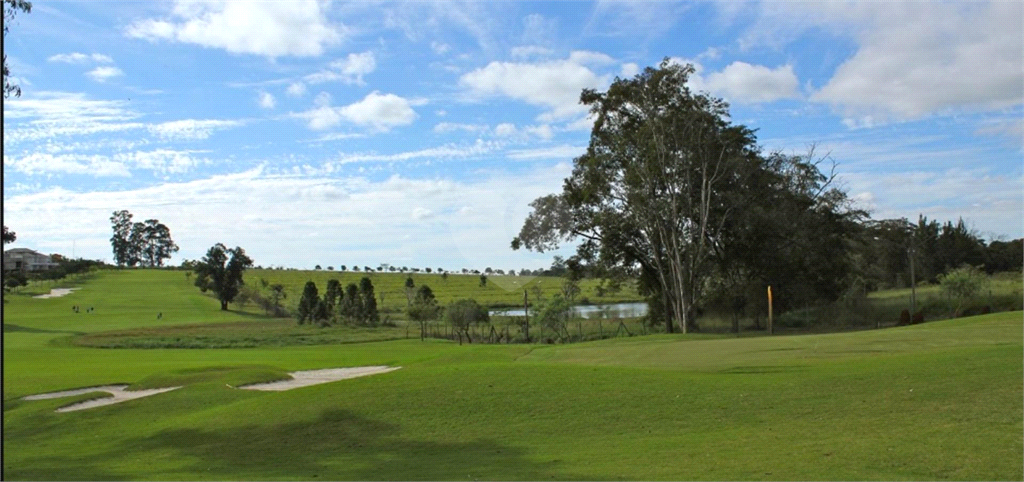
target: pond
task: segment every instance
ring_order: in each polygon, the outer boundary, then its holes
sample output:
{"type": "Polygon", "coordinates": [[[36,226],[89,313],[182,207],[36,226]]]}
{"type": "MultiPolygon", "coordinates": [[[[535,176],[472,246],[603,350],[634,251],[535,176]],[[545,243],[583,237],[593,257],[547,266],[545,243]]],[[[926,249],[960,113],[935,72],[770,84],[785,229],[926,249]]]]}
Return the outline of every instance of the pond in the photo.
{"type": "MultiPolygon", "coordinates": [[[[632,318],[646,315],[648,310],[648,306],[646,302],[635,302],[631,303],[622,303],[598,305],[581,305],[573,307],[574,316],[579,316],[586,319],[611,318],[619,317],[622,318],[632,318]]],[[[500,309],[489,311],[490,316],[524,316],[524,309],[500,309]]],[[[531,317],[535,312],[531,307],[531,317]]]]}

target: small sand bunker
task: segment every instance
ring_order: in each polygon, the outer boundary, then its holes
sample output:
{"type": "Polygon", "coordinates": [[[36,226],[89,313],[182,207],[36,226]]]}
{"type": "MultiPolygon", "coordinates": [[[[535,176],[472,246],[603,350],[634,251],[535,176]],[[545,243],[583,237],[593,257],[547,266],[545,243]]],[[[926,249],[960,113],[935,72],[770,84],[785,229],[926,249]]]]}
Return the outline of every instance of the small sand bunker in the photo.
{"type": "Polygon", "coordinates": [[[53,288],[50,293],[36,296],[32,298],[41,299],[62,297],[68,295],[72,293],[72,291],[80,289],[81,288],[53,288]]]}
{"type": "Polygon", "coordinates": [[[55,412],[65,412],[81,410],[114,404],[166,392],[180,388],[180,386],[146,390],[126,391],[127,385],[108,385],[57,392],[47,393],[23,397],[24,400],[36,400],[60,398],[73,396],[100,391],[111,393],[113,397],[90,400],[59,408],[55,412]]]}
{"type": "Polygon", "coordinates": [[[400,369],[402,367],[374,366],[365,367],[339,368],[291,372],[292,380],[286,380],[241,386],[236,388],[251,390],[274,391],[281,391],[359,377],[384,373],[400,369]]]}

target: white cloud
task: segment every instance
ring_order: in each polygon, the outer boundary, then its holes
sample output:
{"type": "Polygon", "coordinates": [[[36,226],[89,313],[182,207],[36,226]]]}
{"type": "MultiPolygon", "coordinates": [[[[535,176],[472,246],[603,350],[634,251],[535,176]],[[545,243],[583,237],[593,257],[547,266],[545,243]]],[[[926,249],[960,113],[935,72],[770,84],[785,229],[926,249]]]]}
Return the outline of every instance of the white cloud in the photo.
{"type": "Polygon", "coordinates": [[[461,159],[478,157],[495,151],[499,146],[492,142],[477,140],[473,145],[456,145],[452,144],[413,151],[402,152],[393,154],[360,153],[350,154],[343,154],[338,158],[337,163],[342,164],[361,162],[385,162],[406,161],[425,158],[433,160],[444,159],[461,159]]]}
{"type": "Polygon", "coordinates": [[[587,146],[558,145],[553,147],[532,149],[512,150],[506,156],[511,159],[522,160],[545,159],[562,159],[570,161],[586,152],[587,146]]]}
{"type": "Polygon", "coordinates": [[[90,55],[89,55],[76,52],[68,54],[59,54],[51,56],[47,60],[50,62],[59,62],[73,64],[82,64],[91,62],[98,63],[111,63],[113,62],[112,58],[106,55],[94,53],[90,55]]]}
{"type": "Polygon", "coordinates": [[[550,125],[546,124],[542,124],[544,125],[527,126],[524,130],[528,133],[537,137],[544,140],[549,140],[554,137],[554,133],[550,125]]]}
{"type": "Polygon", "coordinates": [[[228,120],[220,120],[208,119],[204,120],[188,119],[183,120],[171,121],[148,126],[150,132],[163,138],[172,140],[193,139],[205,139],[209,137],[213,131],[235,127],[242,125],[242,121],[228,120]]]}
{"type": "Polygon", "coordinates": [[[421,100],[411,100],[392,94],[379,94],[377,90],[369,94],[362,100],[339,109],[339,114],[351,122],[359,125],[368,126],[385,131],[393,127],[411,124],[418,116],[411,106],[426,104],[421,100]]]}
{"type": "Polygon", "coordinates": [[[264,91],[258,92],[258,97],[257,101],[260,107],[267,109],[271,109],[275,107],[276,101],[273,95],[264,91]]]}
{"type": "Polygon", "coordinates": [[[533,45],[527,46],[519,46],[511,49],[511,56],[516,59],[521,59],[525,60],[530,58],[545,57],[552,55],[554,52],[550,49],[544,47],[533,45]]]}
{"type": "Polygon", "coordinates": [[[708,88],[713,92],[734,101],[745,103],[757,103],[770,102],[781,99],[799,97],[798,91],[799,83],[790,64],[772,69],[759,65],[753,65],[738,61],[731,64],[721,71],[708,75],[705,81],[708,88]]]}
{"type": "Polygon", "coordinates": [[[610,83],[610,77],[606,75],[599,75],[579,62],[583,61],[592,62],[600,59],[600,54],[589,52],[573,52],[568,60],[549,61],[537,63],[522,63],[492,62],[485,67],[468,73],[462,76],[459,82],[474,95],[481,96],[501,95],[550,109],[537,118],[544,122],[569,118],[586,112],[586,108],[578,104],[580,94],[584,88],[601,88],[610,83]]]}
{"type": "Polygon", "coordinates": [[[442,55],[446,53],[450,50],[450,46],[448,44],[435,41],[432,41],[430,45],[435,54],[442,55]]]}
{"type": "Polygon", "coordinates": [[[330,105],[331,97],[327,92],[321,92],[314,101],[316,108],[300,113],[292,114],[292,117],[306,119],[311,130],[324,130],[338,125],[343,120],[362,126],[370,127],[378,131],[387,131],[394,127],[411,124],[419,116],[411,107],[425,104],[426,100],[416,99],[411,100],[392,94],[381,94],[377,91],[373,91],[360,101],[341,107],[334,107],[330,105]]]}
{"type": "Polygon", "coordinates": [[[109,79],[123,75],[123,72],[119,68],[108,66],[98,67],[84,74],[97,82],[105,82],[109,79]]]}
{"type": "Polygon", "coordinates": [[[300,82],[295,82],[290,84],[286,90],[286,95],[293,97],[299,97],[303,96],[306,92],[306,87],[304,83],[300,82]]]}
{"type": "Polygon", "coordinates": [[[434,126],[433,131],[437,133],[441,133],[457,131],[474,132],[482,132],[487,130],[489,126],[477,124],[456,123],[442,122],[434,126]]]}
{"type": "Polygon", "coordinates": [[[569,62],[584,65],[594,65],[601,66],[611,64],[615,62],[614,59],[607,55],[602,53],[589,51],[574,51],[570,53],[569,62]]]}
{"type": "Polygon", "coordinates": [[[128,102],[121,100],[91,100],[83,93],[50,92],[38,91],[19,98],[8,99],[3,103],[5,120],[19,120],[15,128],[5,125],[3,140],[5,145],[56,137],[112,132],[144,128],[145,124],[131,121],[139,117],[139,114],[128,109],[128,102]]]}
{"type": "Polygon", "coordinates": [[[494,130],[495,135],[501,137],[510,137],[516,135],[518,131],[515,125],[511,123],[501,123],[496,126],[494,130]]]}
{"type": "Polygon", "coordinates": [[[208,159],[197,158],[192,155],[195,151],[181,151],[166,149],[159,149],[152,151],[139,151],[115,154],[113,160],[130,165],[135,169],[144,169],[163,174],[181,174],[191,171],[199,165],[209,163],[208,159]]]}
{"type": "Polygon", "coordinates": [[[782,46],[794,41],[804,32],[814,29],[853,39],[857,46],[856,53],[839,66],[830,80],[811,96],[811,100],[830,105],[835,111],[852,119],[852,124],[863,124],[858,119],[870,117],[875,124],[896,120],[916,119],[931,115],[1003,109],[1024,104],[1024,35],[1021,28],[1024,11],[1017,2],[992,1],[988,2],[958,2],[929,4],[926,9],[919,3],[859,3],[815,2],[804,3],[778,2],[761,4],[759,19],[742,40],[741,47],[763,45],[782,46]]]}
{"type": "Polygon", "coordinates": [[[334,81],[342,81],[348,84],[365,85],[363,76],[373,72],[376,68],[376,61],[373,53],[369,51],[357,54],[353,53],[348,55],[347,58],[334,61],[329,64],[330,69],[307,75],[303,79],[306,83],[315,84],[334,81]]]}
{"type": "Polygon", "coordinates": [[[326,17],[326,8],[328,4],[314,0],[300,0],[288,2],[262,2],[248,3],[222,0],[205,2],[178,0],[172,11],[172,19],[145,19],[134,22],[125,31],[127,36],[154,41],[166,40],[224,49],[229,52],[260,55],[272,58],[284,56],[320,56],[327,47],[340,43],[346,32],[345,26],[331,24],[326,17]]]}
{"type": "Polygon", "coordinates": [[[623,63],[620,68],[620,78],[627,79],[635,77],[640,71],[639,66],[635,63],[623,63]]]}
{"type": "Polygon", "coordinates": [[[417,207],[412,210],[411,216],[413,220],[421,220],[428,219],[434,216],[431,210],[421,207],[417,207]]]}
{"type": "Polygon", "coordinates": [[[121,162],[114,161],[105,156],[100,155],[66,154],[33,153],[20,157],[4,156],[4,166],[18,172],[29,175],[42,175],[65,174],[87,175],[95,177],[130,177],[131,175],[127,167],[121,162]]]}

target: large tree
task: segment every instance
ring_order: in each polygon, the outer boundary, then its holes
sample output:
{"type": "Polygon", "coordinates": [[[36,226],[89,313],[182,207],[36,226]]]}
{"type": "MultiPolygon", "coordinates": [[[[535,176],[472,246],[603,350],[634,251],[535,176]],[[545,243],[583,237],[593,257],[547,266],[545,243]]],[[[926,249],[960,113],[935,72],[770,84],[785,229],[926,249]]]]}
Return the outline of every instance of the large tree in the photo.
{"type": "Polygon", "coordinates": [[[178,251],[179,247],[173,242],[169,228],[155,219],[148,219],[141,227],[142,236],[141,253],[141,257],[144,264],[150,267],[159,267],[163,265],[163,261],[170,258],[172,254],[178,251]]]}
{"type": "MultiPolygon", "coordinates": [[[[3,36],[6,44],[6,37],[13,22],[18,10],[28,14],[31,11],[32,3],[25,0],[3,0],[4,6],[3,31],[3,36]]],[[[10,72],[7,61],[6,50],[4,48],[3,57],[2,75],[3,79],[3,90],[4,98],[8,98],[12,94],[19,98],[21,94],[21,88],[16,84],[11,83],[10,76],[10,72]]]]}
{"type": "Polygon", "coordinates": [[[692,321],[695,302],[700,298],[714,251],[719,247],[726,221],[732,214],[732,197],[744,187],[748,173],[756,169],[759,159],[752,130],[729,122],[726,102],[690,90],[686,82],[695,69],[664,60],[659,68],[648,68],[631,79],[617,79],[604,94],[588,89],[581,94],[581,103],[588,106],[595,120],[587,152],[575,160],[573,174],[564,181],[563,193],[539,198],[530,205],[534,208],[512,246],[542,251],[555,248],[563,240],[582,239],[577,256],[609,267],[617,267],[640,278],[640,286],[661,309],[670,332],[675,324],[685,332],[692,321]]]}
{"type": "Polygon", "coordinates": [[[196,275],[195,284],[202,292],[211,291],[216,294],[221,303],[221,310],[227,310],[228,303],[232,302],[244,284],[243,275],[245,269],[252,267],[253,262],[239,246],[229,250],[222,243],[218,243],[209,249],[206,255],[195,267],[196,275]]]}
{"type": "MultiPolygon", "coordinates": [[[[512,247],[544,251],[557,248],[563,241],[580,240],[574,262],[586,262],[601,275],[637,278],[639,290],[649,298],[653,316],[666,322],[667,331],[693,329],[699,304],[722,263],[737,251],[734,246],[752,242],[759,230],[751,229],[752,215],[775,218],[762,227],[786,220],[784,213],[769,206],[772,199],[786,199],[785,207],[791,213],[803,213],[827,204],[826,215],[845,209],[845,195],[829,188],[830,178],[821,174],[813,160],[761,154],[753,130],[730,122],[727,103],[706,94],[691,91],[687,83],[695,68],[664,60],[658,68],[648,68],[631,79],[616,79],[605,93],[585,89],[580,102],[588,106],[595,121],[587,152],[575,159],[573,173],[565,180],[562,192],[537,199],[512,247]]],[[[768,267],[756,264],[746,270],[773,271],[768,267]]],[[[749,259],[732,257],[736,264],[749,259]]],[[[766,256],[781,255],[768,249],[766,256]]],[[[796,245],[785,248],[796,253],[796,245]]],[[[829,240],[829,247],[841,248],[829,240]]]]}

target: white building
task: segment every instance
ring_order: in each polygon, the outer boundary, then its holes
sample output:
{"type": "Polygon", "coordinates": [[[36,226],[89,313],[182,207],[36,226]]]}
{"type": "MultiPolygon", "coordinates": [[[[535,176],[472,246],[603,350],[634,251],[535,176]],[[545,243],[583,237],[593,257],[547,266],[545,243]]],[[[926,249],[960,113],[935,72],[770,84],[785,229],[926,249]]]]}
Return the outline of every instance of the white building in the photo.
{"type": "Polygon", "coordinates": [[[15,248],[4,251],[3,256],[3,271],[20,271],[24,272],[43,271],[58,266],[58,263],[54,262],[50,256],[25,248],[15,248]]]}

